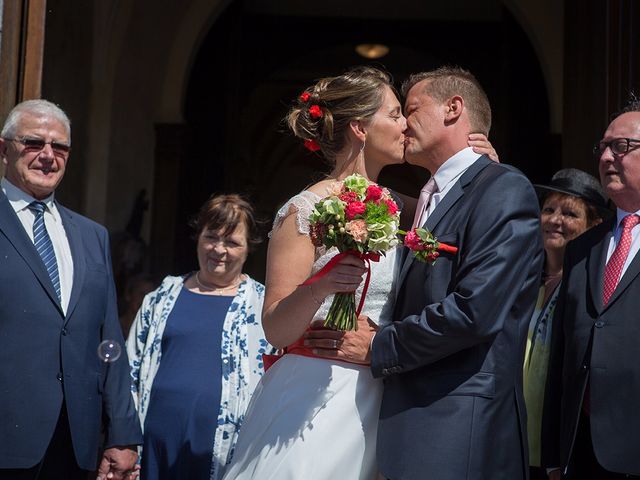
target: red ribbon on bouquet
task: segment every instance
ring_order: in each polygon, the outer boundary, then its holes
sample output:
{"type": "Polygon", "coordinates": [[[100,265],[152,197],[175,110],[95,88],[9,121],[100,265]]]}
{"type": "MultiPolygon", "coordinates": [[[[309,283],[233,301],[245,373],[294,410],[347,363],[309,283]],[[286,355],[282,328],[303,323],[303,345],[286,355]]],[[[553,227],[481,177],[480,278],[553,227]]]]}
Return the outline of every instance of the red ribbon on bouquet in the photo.
{"type": "MultiPolygon", "coordinates": [[[[380,254],[372,252],[363,253],[353,250],[349,250],[338,254],[331,259],[326,265],[313,276],[306,280],[302,285],[310,285],[326,275],[334,268],[339,261],[347,255],[353,255],[365,261],[367,266],[367,274],[359,304],[356,311],[356,315],[359,315],[363,307],[367,291],[369,286],[371,273],[370,261],[378,262],[380,258],[380,254]]],[[[278,360],[284,355],[288,353],[297,353],[295,354],[311,357],[315,357],[311,349],[304,346],[304,337],[302,337],[288,347],[285,347],[281,353],[273,355],[267,354],[263,354],[263,363],[265,372],[278,360]]]]}
{"type": "Polygon", "coordinates": [[[369,286],[371,273],[370,262],[378,262],[380,259],[380,254],[373,252],[362,253],[355,250],[347,250],[349,251],[342,252],[333,257],[326,265],[313,276],[308,279],[302,284],[303,286],[312,284],[329,273],[341,259],[348,255],[353,255],[365,261],[367,266],[367,274],[359,304],[356,311],[356,315],[359,315],[363,307],[367,291],[369,286]]]}

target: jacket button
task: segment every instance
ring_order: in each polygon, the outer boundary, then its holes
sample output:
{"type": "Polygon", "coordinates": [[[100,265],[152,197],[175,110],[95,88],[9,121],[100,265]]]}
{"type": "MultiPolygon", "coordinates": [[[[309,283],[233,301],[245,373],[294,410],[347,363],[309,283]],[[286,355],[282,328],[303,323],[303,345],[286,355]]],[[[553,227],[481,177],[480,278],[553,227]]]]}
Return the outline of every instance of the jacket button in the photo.
{"type": "Polygon", "coordinates": [[[588,368],[588,366],[586,365],[582,365],[582,369],[585,370],[589,369],[588,368]]]}
{"type": "Polygon", "coordinates": [[[604,326],[604,322],[600,320],[599,320],[595,322],[595,327],[598,328],[602,328],[604,326]]]}
{"type": "Polygon", "coordinates": [[[68,333],[66,328],[64,328],[61,330],[61,334],[64,336],[68,335],[66,334],[68,333]]]}
{"type": "Polygon", "coordinates": [[[60,372],[59,371],[56,377],[59,381],[62,381],[63,379],[62,373],[60,372]]]}

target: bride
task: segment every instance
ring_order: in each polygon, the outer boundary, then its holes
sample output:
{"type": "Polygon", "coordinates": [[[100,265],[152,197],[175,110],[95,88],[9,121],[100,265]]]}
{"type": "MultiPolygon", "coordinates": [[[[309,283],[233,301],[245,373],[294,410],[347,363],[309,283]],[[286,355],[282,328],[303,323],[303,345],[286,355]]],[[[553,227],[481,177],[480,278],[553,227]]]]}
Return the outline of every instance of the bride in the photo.
{"type": "MultiPolygon", "coordinates": [[[[248,479],[325,479],[372,480],[377,476],[375,457],[377,423],[382,391],[382,381],[373,378],[368,366],[351,362],[349,357],[356,358],[359,345],[346,345],[335,339],[315,340],[313,349],[304,343],[307,332],[325,319],[334,293],[358,290],[355,297],[360,296],[362,275],[366,270],[362,259],[346,256],[324,277],[310,285],[302,286],[303,282],[318,271],[338,252],[334,249],[315,248],[310,240],[308,219],[314,204],[329,193],[331,186],[356,172],[374,183],[383,166],[403,163],[405,119],[388,74],[370,67],[357,67],[341,75],[322,79],[302,93],[286,118],[290,129],[312,151],[319,150],[334,166],[329,176],[290,199],[276,215],[268,251],[263,326],[268,342],[279,348],[287,347],[287,352],[263,376],[252,397],[225,480],[248,479]]],[[[358,327],[375,329],[391,315],[395,260],[398,249],[393,249],[371,266],[371,280],[358,327]]],[[[405,207],[402,218],[412,220],[415,200],[403,197],[405,207]]],[[[469,142],[484,152],[494,152],[485,137],[469,142]]]]}

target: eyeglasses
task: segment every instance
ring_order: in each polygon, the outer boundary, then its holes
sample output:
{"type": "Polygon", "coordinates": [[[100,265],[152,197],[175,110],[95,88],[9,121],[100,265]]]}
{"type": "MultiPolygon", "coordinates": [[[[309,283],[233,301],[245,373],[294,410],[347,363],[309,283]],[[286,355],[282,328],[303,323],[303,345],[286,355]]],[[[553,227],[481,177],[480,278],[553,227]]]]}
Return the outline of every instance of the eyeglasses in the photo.
{"type": "Polygon", "coordinates": [[[47,142],[41,139],[35,138],[25,137],[20,138],[7,138],[6,140],[18,142],[24,146],[25,150],[34,152],[38,152],[44,149],[47,144],[51,145],[54,154],[61,155],[67,155],[71,150],[71,146],[67,144],[51,141],[47,142]]]}
{"type": "Polygon", "coordinates": [[[640,139],[624,138],[617,138],[606,142],[608,141],[599,141],[594,147],[593,151],[594,155],[601,156],[608,147],[615,156],[622,156],[633,150],[637,149],[640,145],[640,139]]]}

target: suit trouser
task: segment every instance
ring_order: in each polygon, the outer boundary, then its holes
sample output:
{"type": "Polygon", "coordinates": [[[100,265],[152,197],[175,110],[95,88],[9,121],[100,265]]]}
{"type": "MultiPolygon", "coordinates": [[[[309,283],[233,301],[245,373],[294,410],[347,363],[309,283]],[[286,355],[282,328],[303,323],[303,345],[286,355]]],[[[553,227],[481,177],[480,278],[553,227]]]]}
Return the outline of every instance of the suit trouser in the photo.
{"type": "Polygon", "coordinates": [[[64,401],[54,433],[46,452],[43,460],[33,467],[26,469],[0,469],[0,480],[86,480],[89,472],[81,469],[77,464],[73,448],[66,407],[64,401]]]}
{"type": "Polygon", "coordinates": [[[597,461],[593,448],[590,427],[590,421],[588,416],[581,414],[578,426],[572,457],[567,474],[564,478],[571,480],[582,480],[586,479],[601,480],[636,479],[640,479],[640,476],[629,475],[607,471],[597,461]]]}

